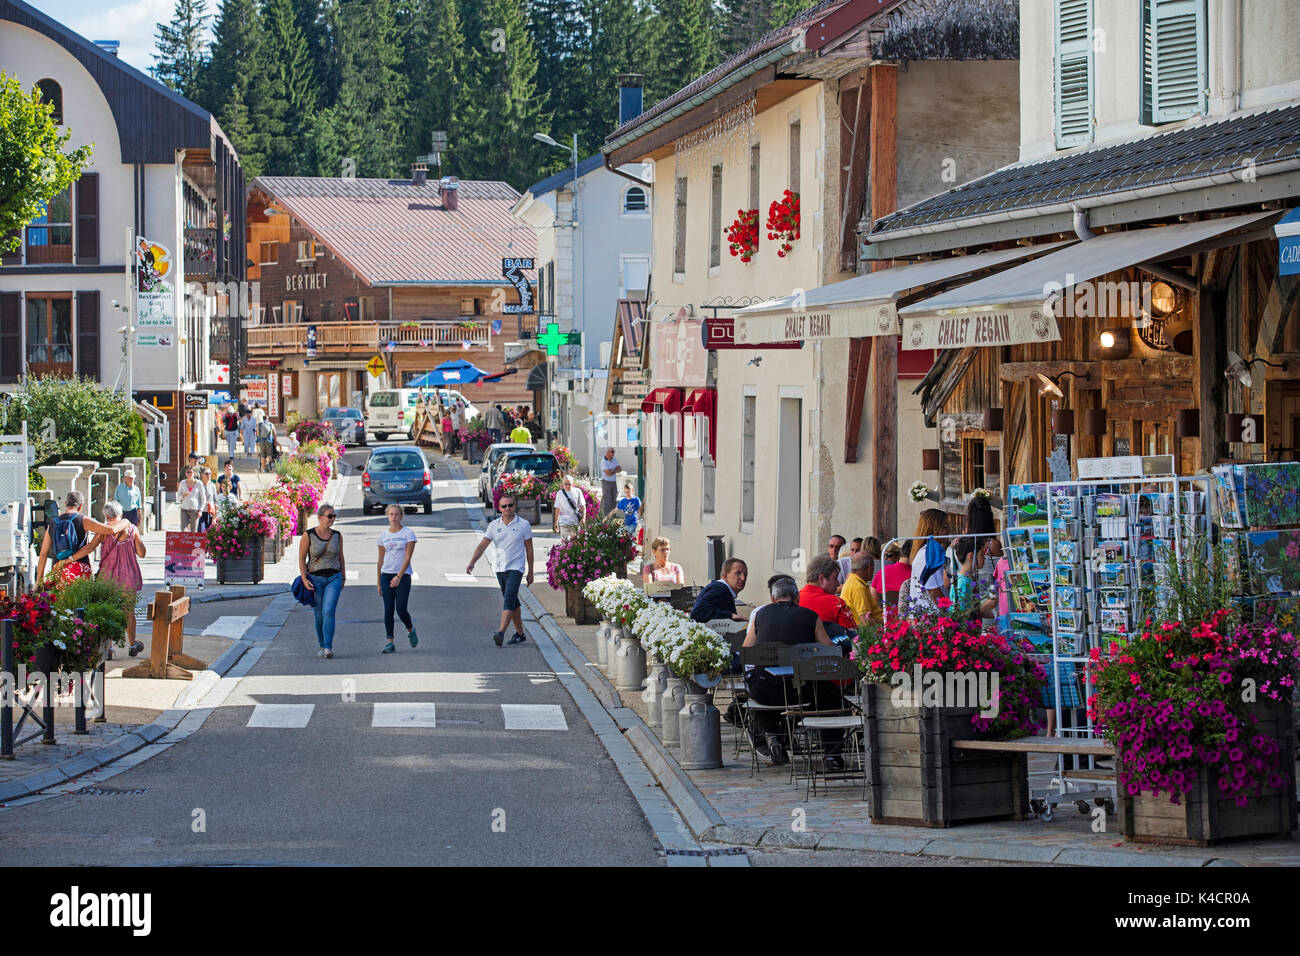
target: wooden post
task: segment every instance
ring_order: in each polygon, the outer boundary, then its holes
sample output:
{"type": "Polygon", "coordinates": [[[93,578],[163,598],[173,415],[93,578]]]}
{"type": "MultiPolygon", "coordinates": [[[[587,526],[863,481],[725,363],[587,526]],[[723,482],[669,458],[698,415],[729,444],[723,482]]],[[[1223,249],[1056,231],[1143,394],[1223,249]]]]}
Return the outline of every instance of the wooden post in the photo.
{"type": "Polygon", "coordinates": [[[150,653],[150,660],[123,670],[122,676],[136,678],[166,678],[188,680],[194,676],[187,668],[202,669],[206,667],[206,663],[182,654],[173,654],[171,641],[175,640],[179,651],[182,639],[183,618],[189,613],[190,599],[184,595],[184,586],[173,586],[171,590],[161,590],[156,592],[154,601],[148,605],[148,616],[153,623],[150,653]]]}
{"type": "MultiPolygon", "coordinates": [[[[170,626],[168,648],[168,662],[189,670],[201,670],[206,669],[208,663],[183,653],[183,616],[175,617],[170,626]]],[[[174,585],[170,588],[174,603],[184,598],[186,603],[184,614],[188,613],[188,600],[185,596],[185,587],[181,585],[174,585]]]]}
{"type": "MultiPolygon", "coordinates": [[[[897,535],[898,489],[897,432],[898,340],[895,336],[882,336],[873,345],[873,361],[875,365],[873,459],[873,518],[875,534],[883,540],[897,535]]],[[[897,68],[886,63],[871,66],[870,89],[870,216],[873,221],[895,211],[897,204],[897,68]]],[[[887,268],[889,263],[875,262],[872,270],[887,268]]]]}

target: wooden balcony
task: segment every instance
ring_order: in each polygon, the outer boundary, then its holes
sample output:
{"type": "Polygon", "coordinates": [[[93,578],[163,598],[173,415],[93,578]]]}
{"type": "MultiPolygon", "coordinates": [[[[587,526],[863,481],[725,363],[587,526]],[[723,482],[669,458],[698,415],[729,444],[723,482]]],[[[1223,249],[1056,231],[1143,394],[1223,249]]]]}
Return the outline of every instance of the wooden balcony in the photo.
{"type": "Polygon", "coordinates": [[[470,350],[493,350],[491,331],[487,323],[476,323],[474,328],[468,328],[455,321],[430,321],[395,323],[357,322],[298,322],[286,324],[268,324],[251,327],[246,331],[249,355],[269,352],[277,354],[306,352],[307,327],[315,325],[317,353],[339,353],[351,351],[376,352],[392,341],[397,342],[397,351],[425,349],[447,349],[464,350],[463,342],[470,341],[470,350]]]}
{"type": "Polygon", "coordinates": [[[385,323],[380,326],[380,344],[395,340],[398,348],[451,348],[464,349],[463,343],[468,341],[471,349],[493,349],[488,321],[461,320],[461,322],[440,320],[427,320],[399,323],[385,323]]]}

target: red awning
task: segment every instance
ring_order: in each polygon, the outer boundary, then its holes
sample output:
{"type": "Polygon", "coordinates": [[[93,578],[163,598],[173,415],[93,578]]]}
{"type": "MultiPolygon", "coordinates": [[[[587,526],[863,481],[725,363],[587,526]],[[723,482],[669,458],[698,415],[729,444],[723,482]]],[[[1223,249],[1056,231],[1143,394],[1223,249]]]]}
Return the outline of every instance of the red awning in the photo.
{"type": "Polygon", "coordinates": [[[650,422],[646,431],[647,437],[652,436],[653,445],[661,450],[674,445],[681,456],[684,445],[684,429],[681,425],[681,418],[680,414],[684,389],[676,387],[660,387],[652,390],[641,403],[641,410],[647,414],[660,413],[657,419],[650,422]]]}
{"type": "MultiPolygon", "coordinates": [[[[699,435],[701,427],[706,430],[708,455],[711,460],[716,462],[716,417],[717,395],[716,388],[697,388],[690,391],[681,409],[684,422],[691,422],[683,429],[689,434],[699,435]]],[[[694,442],[700,442],[698,436],[694,442]]]]}
{"type": "Polygon", "coordinates": [[[661,406],[660,410],[665,414],[680,412],[683,394],[683,389],[675,387],[661,387],[652,390],[641,403],[641,411],[648,413],[654,412],[656,406],[661,406]]]}

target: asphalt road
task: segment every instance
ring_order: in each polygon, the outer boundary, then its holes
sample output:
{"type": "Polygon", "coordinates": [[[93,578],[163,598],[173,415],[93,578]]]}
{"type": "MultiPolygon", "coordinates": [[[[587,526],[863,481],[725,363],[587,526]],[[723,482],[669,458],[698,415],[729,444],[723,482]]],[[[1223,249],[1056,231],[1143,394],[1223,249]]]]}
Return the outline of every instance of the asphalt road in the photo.
{"type": "MultiPolygon", "coordinates": [[[[361,516],[359,479],[352,479],[339,514],[350,578],[344,587],[333,661],[317,658],[312,612],[295,606],[276,639],[197,732],[103,785],[132,793],[66,795],[0,811],[0,864],[142,864],[657,865],[663,862],[655,836],[605,750],[532,641],[522,646],[496,648],[490,639],[501,605],[489,562],[479,562],[474,583],[459,581],[477,538],[448,470],[437,468],[433,515],[408,514],[405,522],[417,532],[411,605],[421,643],[412,651],[397,624],[397,654],[383,655],[382,603],[376,588],[376,541],[387,520],[361,516]],[[405,726],[372,726],[389,718],[405,726]]],[[[355,450],[346,459],[359,468],[367,451],[355,450]]],[[[536,567],[544,575],[545,557],[539,548],[536,567]]]]}

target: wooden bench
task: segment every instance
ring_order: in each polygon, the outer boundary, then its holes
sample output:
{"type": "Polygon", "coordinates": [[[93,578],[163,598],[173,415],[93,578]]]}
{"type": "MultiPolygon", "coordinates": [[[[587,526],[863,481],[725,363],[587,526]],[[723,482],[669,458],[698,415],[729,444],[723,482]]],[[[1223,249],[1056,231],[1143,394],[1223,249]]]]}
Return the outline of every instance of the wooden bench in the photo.
{"type": "Polygon", "coordinates": [[[1107,742],[1099,740],[1040,736],[1030,736],[1007,741],[965,740],[953,741],[951,745],[954,749],[1030,753],[1049,753],[1053,754],[1102,757],[1114,757],[1114,748],[1107,742]]]}

